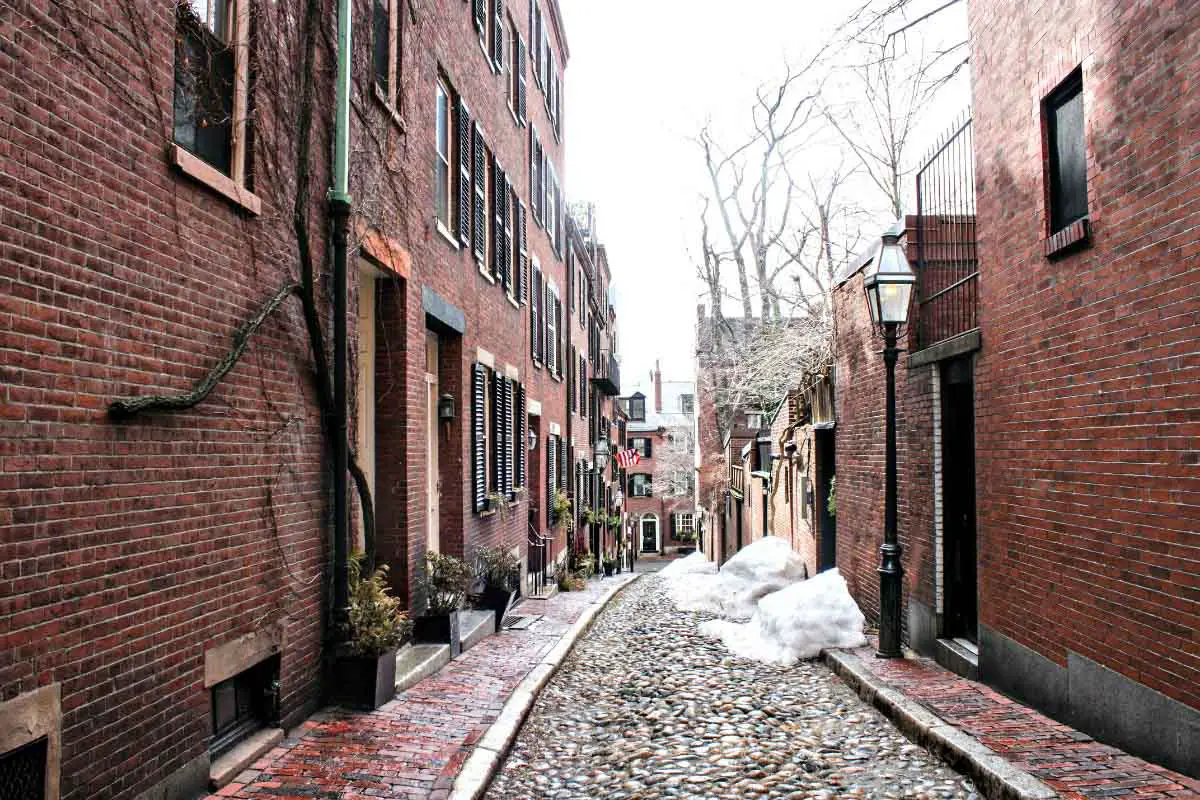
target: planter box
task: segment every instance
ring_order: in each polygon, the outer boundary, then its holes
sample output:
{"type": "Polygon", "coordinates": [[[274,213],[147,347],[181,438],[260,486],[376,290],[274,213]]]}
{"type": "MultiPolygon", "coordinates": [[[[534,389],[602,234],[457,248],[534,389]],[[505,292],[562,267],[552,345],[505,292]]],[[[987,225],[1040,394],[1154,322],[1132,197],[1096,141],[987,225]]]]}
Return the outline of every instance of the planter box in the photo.
{"type": "Polygon", "coordinates": [[[604,574],[607,578],[613,576],[615,571],[616,567],[615,565],[605,565],[603,569],[604,569],[604,574]]]}
{"type": "Polygon", "coordinates": [[[415,641],[420,642],[449,644],[452,658],[460,654],[461,650],[461,643],[459,625],[459,615],[457,611],[446,615],[427,615],[414,619],[413,637],[415,641]]]}
{"type": "Polygon", "coordinates": [[[503,617],[516,592],[505,589],[492,587],[486,587],[478,596],[478,608],[495,611],[496,631],[501,630],[503,617]]]}
{"type": "Polygon", "coordinates": [[[358,656],[345,651],[336,656],[334,666],[334,700],[340,705],[356,709],[375,710],[393,698],[395,693],[396,650],[391,650],[377,656],[358,656]]]}

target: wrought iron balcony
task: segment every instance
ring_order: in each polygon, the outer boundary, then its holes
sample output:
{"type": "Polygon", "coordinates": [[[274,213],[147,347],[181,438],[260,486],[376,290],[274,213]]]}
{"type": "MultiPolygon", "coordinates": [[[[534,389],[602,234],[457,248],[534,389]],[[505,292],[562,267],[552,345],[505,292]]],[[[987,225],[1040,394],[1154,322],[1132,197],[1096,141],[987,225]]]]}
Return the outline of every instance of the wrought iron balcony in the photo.
{"type": "Polygon", "coordinates": [[[599,358],[594,362],[591,381],[601,392],[608,396],[617,396],[621,394],[619,367],[615,354],[608,351],[602,351],[599,358]]]}
{"type": "Polygon", "coordinates": [[[953,127],[938,144],[917,173],[917,215],[914,229],[909,232],[910,256],[917,273],[917,314],[914,349],[922,349],[978,329],[978,265],[976,241],[973,144],[970,116],[953,127]]]}

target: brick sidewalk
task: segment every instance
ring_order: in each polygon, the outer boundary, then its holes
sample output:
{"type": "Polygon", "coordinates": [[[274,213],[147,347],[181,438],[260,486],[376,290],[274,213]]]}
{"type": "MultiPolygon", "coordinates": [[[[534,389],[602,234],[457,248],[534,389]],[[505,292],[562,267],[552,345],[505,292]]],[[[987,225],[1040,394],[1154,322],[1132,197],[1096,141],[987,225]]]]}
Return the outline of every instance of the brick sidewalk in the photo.
{"type": "Polygon", "coordinates": [[[1072,800],[1127,797],[1142,800],[1160,800],[1164,798],[1200,798],[1200,782],[1105,745],[1068,726],[1061,724],[983,685],[955,675],[927,658],[886,660],[875,658],[873,647],[853,651],[863,664],[886,682],[1021,769],[1037,778],[1065,798],[1072,800]]]}
{"type": "Polygon", "coordinates": [[[208,799],[239,798],[246,800],[286,800],[398,798],[446,798],[461,767],[522,679],[553,649],[574,622],[616,582],[592,580],[584,591],[558,594],[549,600],[526,603],[523,612],[544,614],[544,618],[526,631],[504,631],[489,637],[435,674],[417,683],[375,712],[356,712],[331,707],[315,715],[230,784],[208,799]]]}

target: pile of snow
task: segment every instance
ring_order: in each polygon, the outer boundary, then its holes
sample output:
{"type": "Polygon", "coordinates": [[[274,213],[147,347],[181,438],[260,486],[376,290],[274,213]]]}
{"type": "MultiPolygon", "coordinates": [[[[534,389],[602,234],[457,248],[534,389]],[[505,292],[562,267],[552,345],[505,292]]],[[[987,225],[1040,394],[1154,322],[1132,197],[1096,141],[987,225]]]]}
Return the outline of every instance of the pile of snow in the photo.
{"type": "Polygon", "coordinates": [[[701,625],[700,633],[719,639],[736,655],[768,663],[791,665],[799,660],[815,658],[825,648],[857,647],[867,644],[863,633],[864,617],[847,590],[845,581],[836,568],[762,597],[754,614],[746,624],[713,619],[701,625]]]}
{"type": "Polygon", "coordinates": [[[749,620],[756,611],[759,599],[805,578],[805,563],[790,547],[788,543],[777,537],[766,537],[745,547],[714,574],[710,570],[687,574],[684,580],[677,572],[670,590],[672,599],[680,610],[701,612],[736,620],[749,620]]]}
{"type": "Polygon", "coordinates": [[[696,551],[683,558],[675,560],[659,571],[658,575],[669,578],[675,578],[683,575],[694,574],[711,574],[717,571],[716,564],[708,559],[704,553],[696,551]]]}

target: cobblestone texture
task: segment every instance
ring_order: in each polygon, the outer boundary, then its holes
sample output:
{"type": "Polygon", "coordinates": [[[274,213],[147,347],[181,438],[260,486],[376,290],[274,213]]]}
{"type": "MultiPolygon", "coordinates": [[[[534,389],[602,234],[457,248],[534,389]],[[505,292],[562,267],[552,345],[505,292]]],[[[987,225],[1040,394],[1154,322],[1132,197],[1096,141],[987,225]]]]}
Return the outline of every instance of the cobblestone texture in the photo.
{"type": "Polygon", "coordinates": [[[647,575],[619,596],[597,621],[541,695],[487,797],[499,800],[534,798],[893,798],[978,798],[970,782],[903,737],[875,710],[867,706],[822,664],[808,661],[787,669],[731,657],[721,646],[695,632],[701,616],[674,610],[659,576],[647,575]]]}

